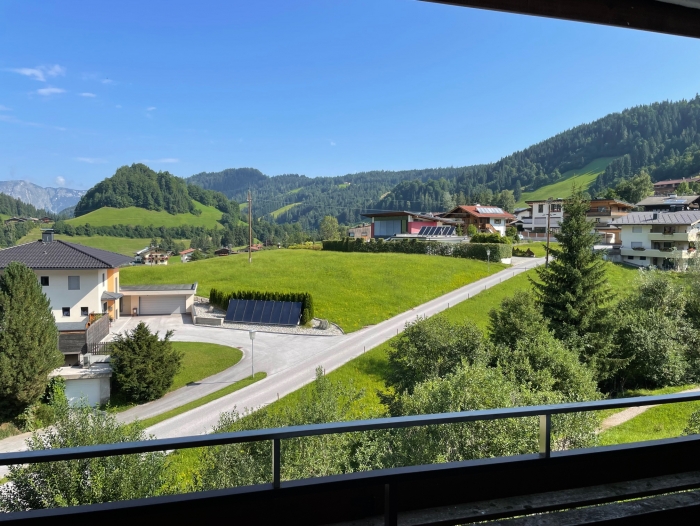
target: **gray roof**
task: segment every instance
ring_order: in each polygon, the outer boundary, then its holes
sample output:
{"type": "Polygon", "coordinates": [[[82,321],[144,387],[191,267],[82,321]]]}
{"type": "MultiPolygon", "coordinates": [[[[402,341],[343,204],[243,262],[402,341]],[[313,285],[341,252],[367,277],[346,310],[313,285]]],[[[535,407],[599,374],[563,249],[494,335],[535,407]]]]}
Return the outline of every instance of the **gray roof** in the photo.
{"type": "Polygon", "coordinates": [[[101,296],[101,301],[104,301],[117,300],[123,297],[123,294],[114,292],[104,291],[101,296]]]}
{"type": "Polygon", "coordinates": [[[632,212],[611,222],[612,225],[643,225],[666,224],[670,224],[691,225],[700,222],[700,211],[681,211],[677,212],[632,212]]]}
{"type": "Polygon", "coordinates": [[[56,322],[56,325],[59,332],[68,331],[85,331],[87,327],[87,321],[83,321],[79,322],[56,322]]]}
{"type": "Polygon", "coordinates": [[[689,205],[699,199],[700,196],[677,196],[673,197],[669,196],[656,196],[648,197],[637,203],[636,206],[646,206],[663,205],[667,206],[678,205],[689,205]]]}
{"type": "Polygon", "coordinates": [[[115,268],[132,263],[132,258],[125,255],[68,242],[67,241],[55,241],[47,243],[40,241],[31,242],[7,248],[0,250],[0,268],[6,268],[10,262],[20,262],[33,269],[96,269],[115,268]]]}
{"type": "Polygon", "coordinates": [[[153,285],[123,285],[119,288],[123,291],[196,291],[198,282],[191,284],[175,284],[153,285]]]}

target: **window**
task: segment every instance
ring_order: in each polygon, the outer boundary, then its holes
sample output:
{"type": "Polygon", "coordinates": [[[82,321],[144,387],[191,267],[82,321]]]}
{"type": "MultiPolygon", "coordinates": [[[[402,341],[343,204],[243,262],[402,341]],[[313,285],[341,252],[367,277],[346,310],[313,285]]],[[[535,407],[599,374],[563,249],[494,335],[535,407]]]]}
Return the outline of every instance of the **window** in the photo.
{"type": "Polygon", "coordinates": [[[119,288],[118,277],[115,277],[115,292],[119,293],[119,288]]]}
{"type": "Polygon", "coordinates": [[[41,276],[40,279],[40,283],[42,287],[49,286],[49,277],[47,276],[41,276]]]}
{"type": "Polygon", "coordinates": [[[62,316],[65,317],[69,317],[71,316],[70,309],[69,307],[63,307],[62,310],[62,316]]]}
{"type": "Polygon", "coordinates": [[[552,204],[551,207],[551,212],[557,213],[555,212],[561,212],[562,208],[562,205],[560,204],[552,204]]]}
{"type": "Polygon", "coordinates": [[[630,260],[634,260],[634,256],[630,256],[632,255],[626,257],[628,258],[626,259],[630,260]]]}
{"type": "Polygon", "coordinates": [[[539,204],[538,207],[538,213],[543,213],[544,209],[544,205],[543,204],[539,204]]]}
{"type": "Polygon", "coordinates": [[[632,228],[632,232],[635,233],[642,233],[642,227],[640,226],[633,226],[632,228]]]}
{"type": "Polygon", "coordinates": [[[500,225],[501,224],[501,220],[499,219],[494,219],[494,224],[500,225]]]}
{"type": "Polygon", "coordinates": [[[640,256],[639,259],[641,260],[645,260],[647,259],[646,256],[640,256]]]}
{"type": "Polygon", "coordinates": [[[68,290],[80,290],[80,277],[78,276],[68,276],[68,290]]]}
{"type": "Polygon", "coordinates": [[[104,273],[102,273],[102,284],[104,285],[106,281],[106,274],[104,273]]]}
{"type": "Polygon", "coordinates": [[[643,246],[642,242],[631,242],[631,247],[634,248],[641,248],[643,246]]]}
{"type": "Polygon", "coordinates": [[[89,311],[88,307],[81,307],[81,316],[87,316],[89,315],[89,311]]]}
{"type": "Polygon", "coordinates": [[[106,314],[108,309],[107,302],[104,302],[103,305],[103,313],[106,314]]]}

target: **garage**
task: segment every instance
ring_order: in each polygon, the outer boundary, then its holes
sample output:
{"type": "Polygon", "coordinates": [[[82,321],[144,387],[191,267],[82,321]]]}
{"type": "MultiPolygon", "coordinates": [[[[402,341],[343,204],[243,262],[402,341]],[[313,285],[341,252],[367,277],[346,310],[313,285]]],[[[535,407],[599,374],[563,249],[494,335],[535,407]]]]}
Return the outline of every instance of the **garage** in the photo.
{"type": "Polygon", "coordinates": [[[186,297],[183,295],[163,295],[161,296],[141,296],[139,299],[139,313],[142,315],[166,315],[187,313],[186,297]]]}

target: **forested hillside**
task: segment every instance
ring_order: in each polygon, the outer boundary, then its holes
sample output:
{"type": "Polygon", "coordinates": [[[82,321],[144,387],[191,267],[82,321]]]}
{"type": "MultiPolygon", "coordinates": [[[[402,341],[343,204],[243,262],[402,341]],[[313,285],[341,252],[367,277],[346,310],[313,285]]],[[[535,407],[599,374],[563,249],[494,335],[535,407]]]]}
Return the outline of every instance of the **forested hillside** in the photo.
{"type": "Polygon", "coordinates": [[[688,101],[664,102],[634,107],[573,128],[491,164],[465,167],[398,171],[373,171],[334,177],[310,178],[298,175],[267,176],[252,168],[233,169],[215,173],[200,173],[188,179],[190,183],[221,192],[240,202],[244,201],[248,188],[253,192],[255,214],[280,223],[299,221],[305,229],[315,229],[323,216],[332,214],[342,223],[349,224],[361,221],[361,213],[371,209],[441,211],[456,203],[482,203],[512,208],[523,194],[558,182],[566,186],[565,179],[590,164],[601,165],[602,173],[590,182],[589,192],[595,195],[615,195],[616,188],[637,174],[648,173],[653,180],[690,176],[700,173],[700,96],[688,101]]]}
{"type": "Polygon", "coordinates": [[[189,185],[182,179],[167,172],[156,172],[145,165],[140,163],[119,168],[113,176],[105,179],[89,190],[76,205],[74,215],[78,217],[103,207],[120,208],[136,207],[154,211],[164,211],[170,214],[179,214],[190,213],[196,215],[202,214],[195,202],[196,201],[208,206],[213,206],[237,220],[239,212],[238,204],[230,201],[221,193],[203,189],[199,186],[189,185]]]}
{"type": "MultiPolygon", "coordinates": [[[[54,217],[54,215],[42,209],[38,209],[31,205],[5,194],[0,193],[0,214],[12,217],[28,217],[41,218],[47,216],[54,217]]],[[[12,224],[5,224],[0,221],[0,248],[8,247],[13,245],[35,227],[35,223],[31,222],[12,224]]]]}

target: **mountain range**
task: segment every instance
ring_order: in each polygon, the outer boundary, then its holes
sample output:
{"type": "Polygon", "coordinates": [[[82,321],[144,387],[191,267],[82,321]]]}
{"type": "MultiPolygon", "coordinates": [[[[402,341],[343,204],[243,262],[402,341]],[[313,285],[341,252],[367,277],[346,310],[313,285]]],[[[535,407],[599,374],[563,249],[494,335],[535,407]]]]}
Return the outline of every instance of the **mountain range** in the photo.
{"type": "Polygon", "coordinates": [[[25,203],[33,205],[36,209],[43,209],[55,213],[71,207],[77,204],[80,199],[86,192],[85,190],[78,190],[66,188],[62,188],[42,187],[27,181],[19,180],[14,180],[10,181],[0,181],[0,192],[20,200],[25,203]]]}

